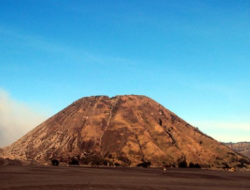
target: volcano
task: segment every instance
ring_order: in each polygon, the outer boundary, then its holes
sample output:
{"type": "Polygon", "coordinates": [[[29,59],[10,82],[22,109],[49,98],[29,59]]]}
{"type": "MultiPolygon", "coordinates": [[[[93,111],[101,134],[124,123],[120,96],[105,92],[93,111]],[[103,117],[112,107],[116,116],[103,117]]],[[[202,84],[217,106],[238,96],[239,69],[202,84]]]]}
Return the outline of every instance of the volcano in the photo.
{"type": "Polygon", "coordinates": [[[9,146],[4,148],[0,152],[0,157],[5,158],[23,160],[32,160],[44,164],[48,164],[51,160],[56,159],[60,162],[93,165],[107,165],[138,166],[147,164],[157,167],[195,167],[218,168],[241,167],[248,167],[249,159],[236,153],[232,150],[203,133],[199,129],[194,127],[155,101],[145,96],[131,95],[117,96],[110,98],[107,96],[94,96],[82,98],[76,101],[35,128],[20,139],[9,146]]]}

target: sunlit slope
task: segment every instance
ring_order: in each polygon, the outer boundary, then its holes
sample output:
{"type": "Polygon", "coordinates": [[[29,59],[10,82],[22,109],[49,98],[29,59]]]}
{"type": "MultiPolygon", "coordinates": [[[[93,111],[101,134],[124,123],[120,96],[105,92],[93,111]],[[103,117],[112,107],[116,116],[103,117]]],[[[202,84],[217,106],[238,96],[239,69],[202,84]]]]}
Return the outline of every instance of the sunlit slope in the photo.
{"type": "Polygon", "coordinates": [[[152,166],[168,166],[176,167],[195,166],[216,168],[231,167],[245,167],[248,160],[195,128],[161,105],[148,97],[132,95],[110,97],[104,96],[93,96],[80,99],[70,105],[31,131],[23,137],[8,147],[3,150],[2,157],[6,157],[24,160],[34,160],[41,163],[47,163],[52,159],[56,159],[67,163],[73,158],[77,159],[84,164],[91,164],[94,158],[100,160],[99,164],[103,164],[103,159],[110,164],[115,163],[126,166],[135,166],[143,162],[151,162],[152,166]]]}

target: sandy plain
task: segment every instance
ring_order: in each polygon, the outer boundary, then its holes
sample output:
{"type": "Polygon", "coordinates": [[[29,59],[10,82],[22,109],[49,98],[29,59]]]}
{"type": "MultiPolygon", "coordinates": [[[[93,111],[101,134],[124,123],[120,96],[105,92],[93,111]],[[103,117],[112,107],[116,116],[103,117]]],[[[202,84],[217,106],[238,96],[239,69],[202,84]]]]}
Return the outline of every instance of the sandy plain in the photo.
{"type": "Polygon", "coordinates": [[[67,190],[71,189],[82,190],[126,190],[130,189],[137,190],[203,190],[211,189],[222,190],[239,190],[250,189],[250,172],[238,172],[216,171],[197,169],[169,169],[165,171],[161,169],[127,168],[96,168],[76,167],[58,166],[60,167],[44,166],[0,166],[0,189],[3,190],[43,190],[47,189],[58,190],[67,190]]]}

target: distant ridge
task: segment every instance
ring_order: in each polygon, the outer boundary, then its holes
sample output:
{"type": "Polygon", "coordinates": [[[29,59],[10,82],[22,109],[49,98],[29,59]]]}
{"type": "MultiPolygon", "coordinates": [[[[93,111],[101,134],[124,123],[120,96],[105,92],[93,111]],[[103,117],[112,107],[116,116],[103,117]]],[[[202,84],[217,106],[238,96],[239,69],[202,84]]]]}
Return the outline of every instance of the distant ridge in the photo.
{"type": "Polygon", "coordinates": [[[248,157],[249,159],[250,157],[250,142],[239,142],[235,143],[229,142],[231,143],[223,143],[227,146],[236,152],[248,157]]]}
{"type": "Polygon", "coordinates": [[[44,164],[48,164],[52,159],[56,159],[62,162],[74,164],[109,165],[136,166],[175,167],[195,167],[218,168],[242,167],[247,169],[250,160],[238,154],[226,146],[218,142],[212,138],[202,133],[199,129],[192,126],[158,103],[146,96],[130,95],[111,97],[105,96],[95,96],[82,98],[76,101],[61,111],[38,126],[13,144],[5,148],[0,152],[0,156],[4,158],[26,160],[32,160],[44,164]]]}

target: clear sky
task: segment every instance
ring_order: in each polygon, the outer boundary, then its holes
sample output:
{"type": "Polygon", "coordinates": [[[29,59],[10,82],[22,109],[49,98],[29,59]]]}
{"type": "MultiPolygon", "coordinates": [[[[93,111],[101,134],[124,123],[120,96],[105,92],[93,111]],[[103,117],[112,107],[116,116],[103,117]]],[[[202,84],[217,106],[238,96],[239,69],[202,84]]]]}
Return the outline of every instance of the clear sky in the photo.
{"type": "Polygon", "coordinates": [[[13,142],[46,119],[70,104],[79,98],[94,95],[106,95],[111,96],[129,94],[145,95],[155,100],[185,120],[205,133],[220,141],[250,141],[250,0],[125,0],[77,0],[73,1],[57,0],[0,0],[0,147],[13,142]]]}

